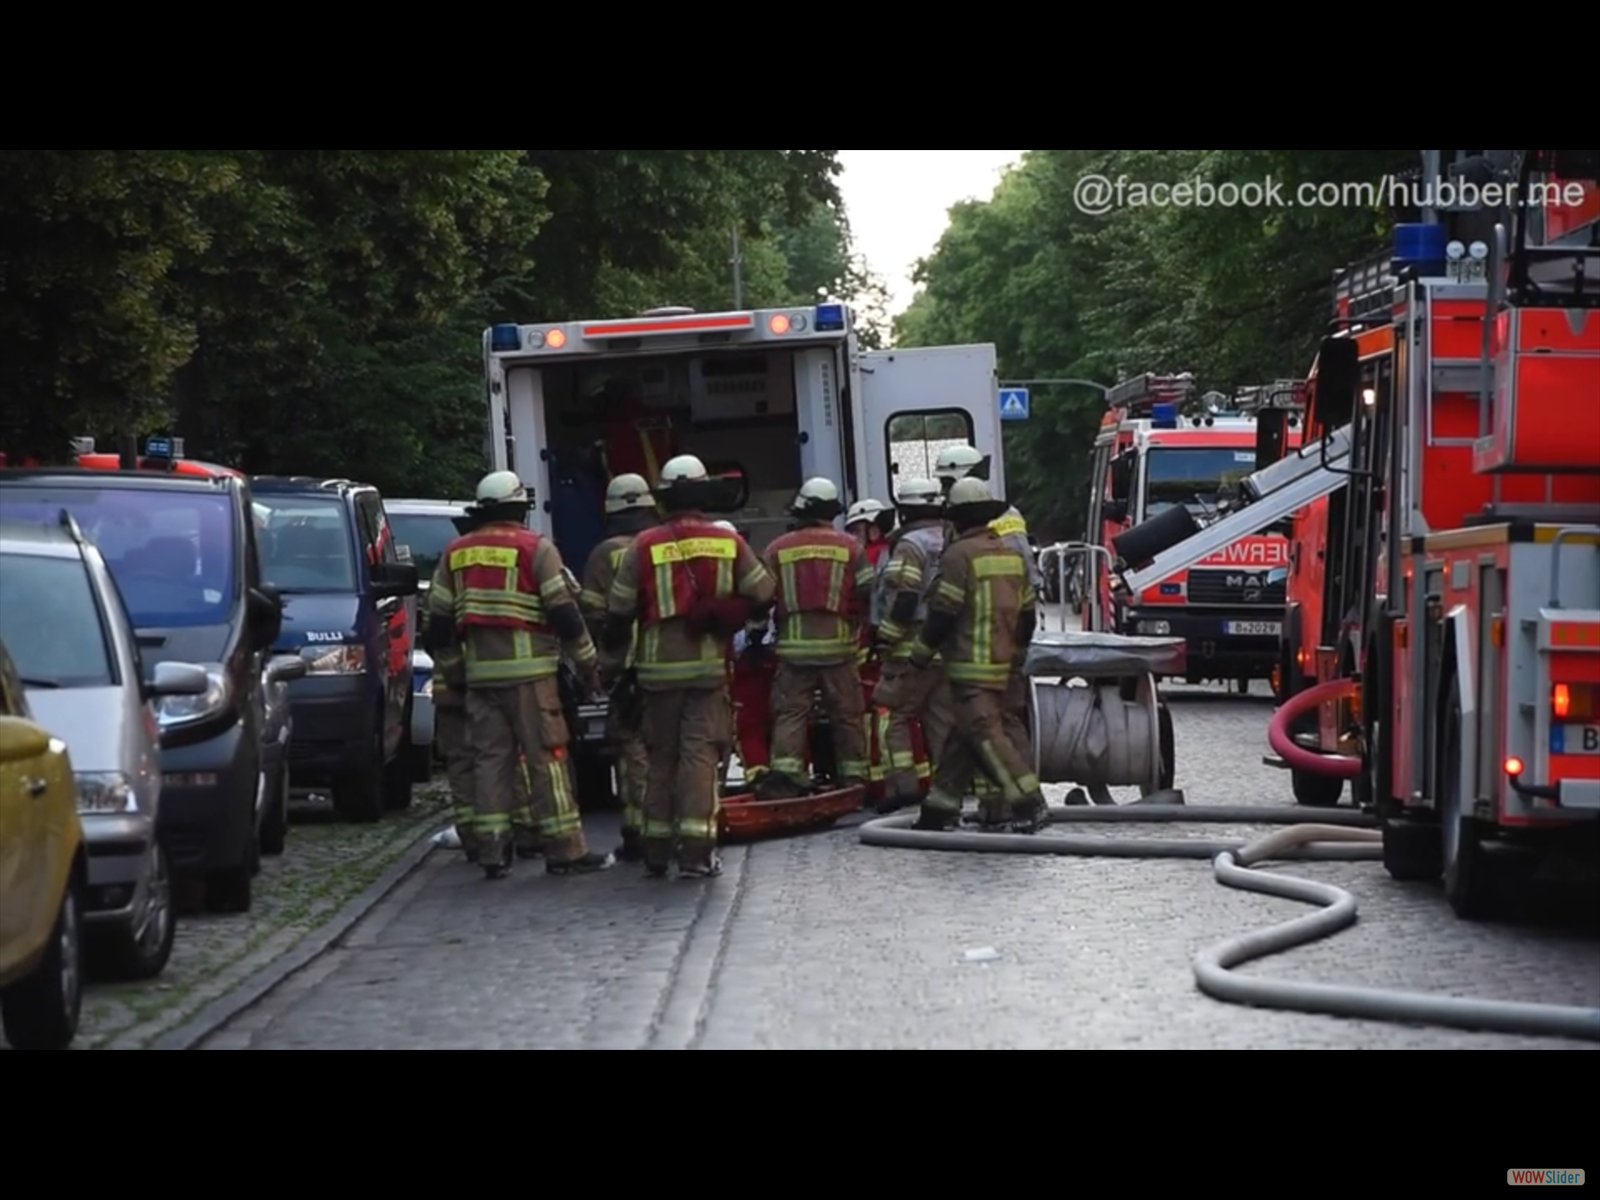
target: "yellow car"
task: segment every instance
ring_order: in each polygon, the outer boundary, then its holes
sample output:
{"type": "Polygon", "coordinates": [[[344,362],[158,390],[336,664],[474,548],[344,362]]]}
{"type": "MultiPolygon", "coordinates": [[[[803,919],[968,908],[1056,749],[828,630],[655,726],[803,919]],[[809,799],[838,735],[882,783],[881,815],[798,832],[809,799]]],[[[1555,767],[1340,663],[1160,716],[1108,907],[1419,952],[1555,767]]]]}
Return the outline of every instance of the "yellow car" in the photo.
{"type": "Polygon", "coordinates": [[[0,643],[0,1014],[6,1039],[15,1050],[59,1050],[68,1048],[78,1033],[82,997],[81,897],[86,865],[75,778],[66,746],[33,721],[10,654],[0,643]]]}

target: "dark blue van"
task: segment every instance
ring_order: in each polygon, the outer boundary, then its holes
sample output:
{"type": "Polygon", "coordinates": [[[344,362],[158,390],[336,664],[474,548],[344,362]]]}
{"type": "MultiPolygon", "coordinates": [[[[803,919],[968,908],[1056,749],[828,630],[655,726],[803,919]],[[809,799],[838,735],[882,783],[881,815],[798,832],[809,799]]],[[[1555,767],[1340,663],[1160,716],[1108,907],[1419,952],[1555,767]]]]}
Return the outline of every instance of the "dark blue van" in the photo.
{"type": "Polygon", "coordinates": [[[293,722],[289,753],[291,781],[296,788],[328,787],[336,814],[348,821],[370,822],[411,802],[410,734],[418,575],[414,565],[400,561],[380,494],[371,486],[348,481],[293,477],[253,477],[250,486],[263,575],[283,601],[283,618],[274,653],[298,654],[307,662],[307,676],[288,685],[293,722]]]}

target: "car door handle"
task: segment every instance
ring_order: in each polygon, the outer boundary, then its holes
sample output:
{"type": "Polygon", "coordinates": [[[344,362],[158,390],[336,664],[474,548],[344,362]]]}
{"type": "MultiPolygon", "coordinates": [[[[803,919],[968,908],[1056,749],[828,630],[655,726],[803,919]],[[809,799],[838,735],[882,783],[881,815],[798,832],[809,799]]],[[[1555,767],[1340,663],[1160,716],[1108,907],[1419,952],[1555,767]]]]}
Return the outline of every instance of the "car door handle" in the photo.
{"type": "Polygon", "coordinates": [[[28,792],[31,797],[39,797],[47,791],[48,787],[48,781],[42,778],[27,780],[27,786],[28,792]]]}

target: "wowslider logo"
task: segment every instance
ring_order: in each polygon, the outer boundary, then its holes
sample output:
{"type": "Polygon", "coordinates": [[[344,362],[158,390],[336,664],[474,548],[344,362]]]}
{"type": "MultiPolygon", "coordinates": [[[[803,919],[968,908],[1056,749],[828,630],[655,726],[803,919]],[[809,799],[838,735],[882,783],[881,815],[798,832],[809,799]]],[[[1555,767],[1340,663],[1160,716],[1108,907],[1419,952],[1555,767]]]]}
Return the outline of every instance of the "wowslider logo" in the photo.
{"type": "Polygon", "coordinates": [[[1572,1186],[1582,1186],[1585,1182],[1585,1171],[1572,1169],[1508,1169],[1507,1177],[1508,1185],[1572,1186]]]}

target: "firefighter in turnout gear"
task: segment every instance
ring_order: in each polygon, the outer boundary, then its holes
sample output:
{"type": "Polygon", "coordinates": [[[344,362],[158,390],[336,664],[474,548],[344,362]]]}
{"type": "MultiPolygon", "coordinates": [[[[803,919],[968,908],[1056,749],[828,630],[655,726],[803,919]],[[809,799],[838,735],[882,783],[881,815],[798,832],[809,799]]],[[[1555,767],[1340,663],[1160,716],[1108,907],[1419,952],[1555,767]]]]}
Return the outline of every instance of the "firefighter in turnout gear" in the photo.
{"type": "MultiPolygon", "coordinates": [[[[886,768],[872,698],[877,683],[881,676],[881,663],[873,651],[874,632],[882,616],[869,605],[868,619],[861,624],[857,660],[863,692],[863,723],[867,760],[867,799],[875,804],[883,799],[886,768]]],[[[845,518],[846,531],[860,542],[875,579],[882,569],[889,547],[888,539],[895,525],[895,512],[892,506],[869,497],[852,505],[845,518]]]]}
{"type": "Polygon", "coordinates": [[[956,727],[939,755],[932,786],[923,802],[917,829],[946,830],[959,824],[963,800],[980,772],[1003,794],[1005,809],[986,804],[980,813],[984,828],[1036,833],[1046,817],[1046,803],[1030,762],[1008,736],[1003,718],[1007,691],[1021,648],[1030,642],[1038,616],[1025,560],[996,534],[990,524],[1005,509],[1005,502],[994,500],[985,481],[969,477],[955,482],[947,496],[946,512],[955,534],[939,560],[937,583],[929,602],[928,615],[910,655],[913,665],[930,664],[936,652],[942,656],[955,703],[956,727]]]}
{"type": "Polygon", "coordinates": [[[876,655],[882,663],[882,677],[873,695],[881,744],[888,762],[884,796],[877,809],[886,813],[918,802],[922,798],[917,737],[919,728],[925,758],[936,764],[953,725],[952,703],[942,664],[934,658],[918,666],[909,657],[927,610],[927,602],[934,586],[937,565],[945,543],[943,489],[932,479],[906,479],[900,486],[895,499],[903,525],[892,535],[889,553],[876,581],[873,606],[881,618],[875,630],[876,655]]]}
{"type": "MultiPolygon", "coordinates": [[[[1028,644],[1025,640],[1018,647],[1017,659],[1008,684],[1002,717],[1008,738],[1028,762],[1034,761],[1029,724],[1029,689],[1025,666],[1028,644]]],[[[1030,585],[1037,602],[1045,596],[1043,574],[1029,537],[1026,521],[1014,506],[1006,506],[1005,511],[991,523],[991,528],[1002,541],[1021,556],[1027,566],[1030,585]]],[[[969,445],[957,445],[942,451],[936,461],[935,472],[947,494],[957,480],[964,478],[987,479],[991,460],[969,445]]],[[[975,793],[983,812],[1004,813],[1008,802],[986,775],[979,774],[975,781],[975,793]]]]}
{"type": "Polygon", "coordinates": [[[867,783],[864,708],[858,664],[859,630],[866,614],[874,574],[859,542],[832,526],[843,511],[837,486],[825,478],[812,478],[803,484],[789,507],[797,528],[773,540],[765,555],[766,567],[776,581],[775,619],[777,672],[773,686],[773,726],[770,769],[756,789],[761,799],[781,799],[805,794],[811,788],[807,759],[814,696],[820,692],[834,742],[836,784],[845,787],[867,783]]]}
{"type": "Polygon", "coordinates": [[[532,497],[514,473],[501,471],[488,474],[478,486],[476,507],[483,523],[476,531],[454,540],[441,555],[446,570],[430,590],[430,641],[437,646],[459,642],[463,651],[469,731],[475,754],[474,795],[479,862],[489,879],[504,877],[511,865],[519,751],[527,764],[536,822],[550,874],[586,873],[612,866],[612,856],[589,853],[576,803],[567,753],[569,734],[557,679],[562,649],[567,650],[592,690],[598,690],[596,650],[582,618],[576,584],[553,543],[525,526],[532,497]]]}
{"type": "Polygon", "coordinates": [[[774,581],[742,537],[713,525],[701,511],[721,493],[698,458],[682,454],[663,466],[655,494],[666,515],[664,523],[640,534],[622,557],[611,589],[603,641],[606,674],[616,675],[638,624],[634,667],[643,698],[645,742],[650,756],[642,842],[646,870],[653,877],[665,876],[675,852],[680,873],[694,878],[715,875],[722,869],[716,851],[720,802],[717,771],[732,742],[727,663],[731,640],[750,621],[763,615],[773,602],[774,581]]]}
{"type": "MultiPolygon", "coordinates": [[[[624,553],[639,533],[660,523],[650,484],[638,474],[621,474],[611,481],[604,500],[608,536],[591,551],[581,579],[580,605],[592,638],[598,644],[602,638],[611,586],[624,553]]],[[[617,755],[617,773],[622,809],[622,842],[616,853],[622,861],[640,861],[644,794],[649,764],[636,697],[620,694],[612,696],[607,715],[607,737],[617,755]]],[[[631,647],[627,665],[631,666],[631,647]]]]}

